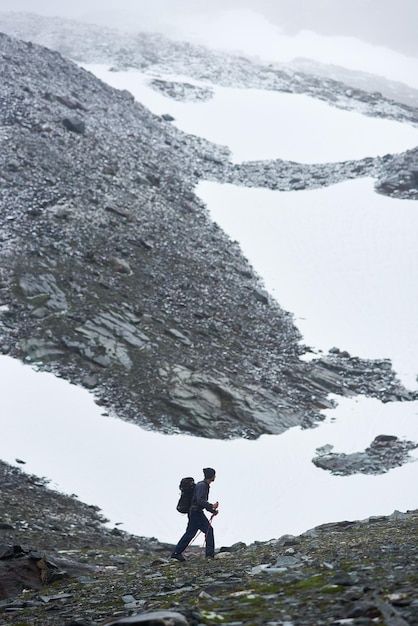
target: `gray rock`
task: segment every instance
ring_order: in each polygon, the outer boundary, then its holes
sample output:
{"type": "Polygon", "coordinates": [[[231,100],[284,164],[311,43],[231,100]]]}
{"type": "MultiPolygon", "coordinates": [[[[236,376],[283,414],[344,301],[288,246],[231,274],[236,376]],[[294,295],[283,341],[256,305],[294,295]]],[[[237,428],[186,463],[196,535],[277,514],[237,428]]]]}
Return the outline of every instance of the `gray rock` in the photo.
{"type": "Polygon", "coordinates": [[[33,337],[29,339],[20,341],[20,346],[27,359],[34,361],[48,359],[55,356],[56,357],[65,354],[65,351],[53,341],[33,337]]]}
{"type": "Polygon", "coordinates": [[[277,567],[285,568],[289,568],[300,565],[301,559],[297,557],[288,555],[289,556],[282,556],[277,558],[275,565],[277,567]]]}
{"type": "Polygon", "coordinates": [[[358,575],[347,572],[336,572],[331,578],[330,582],[335,585],[348,586],[352,586],[358,583],[358,575]]]}
{"type": "Polygon", "coordinates": [[[22,291],[27,298],[32,299],[45,297],[46,301],[44,306],[53,311],[65,311],[68,305],[65,293],[58,287],[55,276],[52,274],[41,274],[37,275],[33,274],[24,274],[19,279],[19,285],[22,291]]]}
{"type": "Polygon", "coordinates": [[[410,462],[414,460],[409,454],[410,451],[418,447],[417,443],[409,441],[401,441],[396,436],[384,435],[378,435],[364,452],[359,452],[348,454],[330,452],[330,446],[323,446],[316,451],[320,454],[311,460],[317,467],[327,470],[336,475],[350,475],[358,473],[369,474],[381,474],[386,472],[390,469],[403,465],[406,462],[410,462]]]}
{"type": "Polygon", "coordinates": [[[181,412],[181,422],[191,430],[204,428],[205,436],[212,437],[222,422],[231,431],[229,424],[236,428],[236,434],[245,432],[250,437],[262,431],[276,434],[283,432],[286,428],[300,423],[300,416],[282,402],[279,406],[277,396],[259,388],[249,386],[238,389],[225,377],[205,377],[178,366],[169,372],[170,379],[170,404],[181,412]]]}
{"type": "Polygon", "coordinates": [[[116,271],[122,273],[129,274],[131,273],[131,269],[129,263],[123,259],[116,257],[113,256],[109,258],[109,261],[111,265],[116,271]]]}
{"type": "Polygon", "coordinates": [[[185,345],[190,346],[191,342],[189,338],[185,336],[182,332],[178,330],[173,328],[170,328],[165,331],[168,335],[173,337],[178,340],[185,345]]]}
{"type": "Polygon", "coordinates": [[[177,612],[171,611],[152,611],[150,612],[131,616],[118,619],[113,621],[107,622],[107,626],[132,626],[138,624],[148,624],[151,626],[156,626],[159,624],[163,626],[188,626],[189,623],[183,615],[177,612]]]}

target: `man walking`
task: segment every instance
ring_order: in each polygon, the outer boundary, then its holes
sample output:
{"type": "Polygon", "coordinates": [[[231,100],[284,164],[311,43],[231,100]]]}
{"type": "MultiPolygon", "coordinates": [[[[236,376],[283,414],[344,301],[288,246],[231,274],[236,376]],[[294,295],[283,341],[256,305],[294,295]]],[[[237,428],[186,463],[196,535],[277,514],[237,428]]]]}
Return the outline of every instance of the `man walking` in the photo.
{"type": "Polygon", "coordinates": [[[204,479],[196,484],[191,505],[188,524],[185,532],[172,553],[171,557],[180,561],[186,560],[182,553],[187,547],[194,537],[198,530],[205,534],[206,546],[206,558],[213,558],[215,549],[213,528],[203,511],[204,509],[210,512],[213,516],[218,514],[218,501],[212,504],[208,501],[210,485],[215,479],[216,475],[214,468],[203,468],[204,479]]]}

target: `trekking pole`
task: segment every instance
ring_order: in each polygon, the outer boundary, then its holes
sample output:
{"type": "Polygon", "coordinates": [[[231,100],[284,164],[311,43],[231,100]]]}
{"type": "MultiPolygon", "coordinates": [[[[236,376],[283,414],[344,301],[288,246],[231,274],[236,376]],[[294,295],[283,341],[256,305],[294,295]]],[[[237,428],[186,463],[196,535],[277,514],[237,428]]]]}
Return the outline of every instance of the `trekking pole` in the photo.
{"type": "Polygon", "coordinates": [[[200,557],[203,551],[203,549],[206,543],[207,537],[211,527],[213,518],[215,517],[215,513],[213,513],[209,520],[209,523],[208,528],[205,534],[204,542],[203,543],[200,551],[199,556],[200,557]]]}
{"type": "Polygon", "coordinates": [[[185,552],[191,545],[196,539],[202,531],[199,530],[195,535],[193,538],[186,547],[183,552],[185,552]]]}

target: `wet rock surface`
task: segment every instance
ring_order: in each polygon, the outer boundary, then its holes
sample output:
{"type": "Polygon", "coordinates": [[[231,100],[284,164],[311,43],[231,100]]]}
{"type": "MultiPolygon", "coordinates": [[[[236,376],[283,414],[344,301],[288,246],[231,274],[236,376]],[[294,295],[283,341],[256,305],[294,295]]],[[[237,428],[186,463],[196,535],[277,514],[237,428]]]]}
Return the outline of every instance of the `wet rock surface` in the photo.
{"type": "MultiPolygon", "coordinates": [[[[201,178],[286,189],[310,188],[357,176],[395,174],[394,163],[402,161],[402,171],[413,171],[414,152],[344,164],[308,165],[276,161],[233,165],[227,149],[181,132],[168,120],[150,113],[127,92],[114,90],[52,50],[1,35],[0,138],[1,227],[0,232],[0,350],[91,389],[109,412],[140,425],[166,432],[185,432],[208,437],[256,437],[263,433],[278,433],[293,425],[308,427],[323,418],[320,410],[333,406],[328,394],[347,395],[363,394],[385,401],[415,400],[418,395],[403,388],[387,360],[364,361],[337,349],[311,362],[301,359],[310,349],[302,345],[300,334],[290,315],[268,295],[239,248],[209,218],[207,211],[192,190],[201,178]]],[[[416,109],[361,92],[347,93],[347,85],[327,83],[312,76],[283,71],[150,35],[130,36],[65,21],[1,16],[0,27],[45,42],[53,46],[80,61],[113,62],[119,68],[129,65],[179,73],[189,66],[189,75],[223,84],[277,89],[310,94],[348,108],[359,107],[363,112],[415,124],[416,109]],[[127,45],[121,57],[121,40],[127,45]]],[[[209,97],[209,93],[169,83],[157,84],[173,97],[209,97]]]]}
{"type": "Polygon", "coordinates": [[[241,542],[219,548],[214,559],[202,559],[200,547],[192,547],[186,552],[187,560],[184,564],[169,558],[172,546],[149,539],[130,536],[120,530],[104,528],[98,510],[49,490],[35,477],[26,476],[17,469],[0,463],[2,489],[0,493],[0,544],[13,553],[20,545],[25,553],[3,560],[0,552],[0,581],[4,562],[17,567],[31,554],[56,567],[58,560],[66,567],[66,575],[52,581],[42,580],[42,568],[32,571],[33,583],[28,585],[27,577],[21,576],[20,587],[0,598],[0,624],[44,626],[101,626],[105,624],[180,624],[194,626],[201,624],[291,624],[295,626],[311,624],[336,624],[405,626],[418,624],[417,570],[418,511],[396,512],[389,516],[326,524],[310,530],[299,536],[285,535],[267,542],[257,542],[248,546],[241,542]]]}

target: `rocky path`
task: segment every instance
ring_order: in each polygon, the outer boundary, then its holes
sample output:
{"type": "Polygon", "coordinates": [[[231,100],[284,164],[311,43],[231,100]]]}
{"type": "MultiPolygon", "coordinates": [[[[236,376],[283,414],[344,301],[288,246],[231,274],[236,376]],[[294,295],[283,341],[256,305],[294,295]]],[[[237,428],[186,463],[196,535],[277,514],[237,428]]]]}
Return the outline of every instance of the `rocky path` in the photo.
{"type": "Polygon", "coordinates": [[[0,464],[3,488],[0,497],[1,520],[0,525],[0,624],[39,626],[101,626],[105,624],[156,624],[192,626],[202,624],[255,625],[361,625],[412,626],[418,624],[417,565],[418,511],[403,513],[395,512],[392,516],[327,524],[311,530],[298,537],[287,535],[267,542],[220,547],[213,561],[202,558],[199,545],[188,550],[186,564],[169,559],[171,546],[102,528],[97,510],[50,491],[36,481],[0,464]],[[4,568],[20,576],[21,590],[4,593],[4,568]],[[23,581],[21,568],[24,563],[28,566],[23,581]],[[10,546],[15,547],[15,556],[10,551],[10,546]],[[17,547],[22,545],[22,553],[18,554],[17,547]]]}

